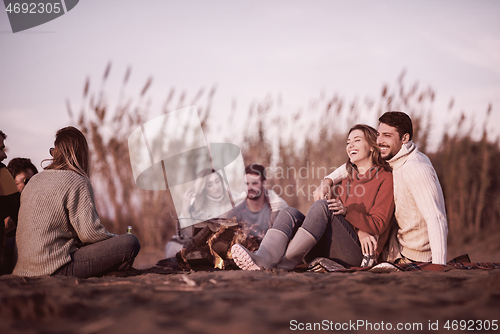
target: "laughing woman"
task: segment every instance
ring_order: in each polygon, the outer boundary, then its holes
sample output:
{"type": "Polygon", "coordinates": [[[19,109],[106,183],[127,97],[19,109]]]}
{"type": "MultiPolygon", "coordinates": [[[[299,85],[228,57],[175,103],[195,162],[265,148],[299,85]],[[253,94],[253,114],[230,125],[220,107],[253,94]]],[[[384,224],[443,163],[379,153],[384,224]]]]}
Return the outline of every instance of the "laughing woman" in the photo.
{"type": "Polygon", "coordinates": [[[376,143],[377,133],[372,127],[365,125],[357,125],[349,130],[346,150],[349,158],[347,164],[349,177],[334,188],[334,198],[326,200],[318,200],[312,206],[306,216],[294,208],[287,208],[280,212],[272,228],[268,230],[257,252],[252,253],[236,243],[231,250],[234,261],[242,270],[258,270],[262,268],[277,268],[291,270],[304,259],[311,260],[317,257],[327,257],[347,266],[360,266],[364,254],[376,256],[381,250],[388,236],[388,228],[394,212],[393,181],[390,166],[380,155],[380,151],[376,143]]]}
{"type": "Polygon", "coordinates": [[[66,127],[57,132],[54,147],[51,151],[54,160],[41,172],[33,177],[22,192],[16,240],[18,259],[13,274],[21,276],[56,275],[76,276],[81,278],[100,276],[112,271],[122,270],[131,266],[140,248],[137,238],[131,234],[117,235],[108,232],[101,223],[96,209],[93,190],[89,177],[89,149],[84,135],[75,127],[66,127]]]}

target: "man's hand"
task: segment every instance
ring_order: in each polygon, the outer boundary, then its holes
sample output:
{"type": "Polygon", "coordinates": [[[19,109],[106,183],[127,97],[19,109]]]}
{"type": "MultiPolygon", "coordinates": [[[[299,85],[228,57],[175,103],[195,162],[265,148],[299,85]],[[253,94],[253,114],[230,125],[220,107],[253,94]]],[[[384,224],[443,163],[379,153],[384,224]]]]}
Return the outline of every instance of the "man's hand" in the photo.
{"type": "Polygon", "coordinates": [[[374,236],[366,232],[360,230],[359,229],[357,233],[361,246],[363,255],[375,255],[377,247],[378,237],[379,236],[374,236]]]}
{"type": "Polygon", "coordinates": [[[314,201],[315,201],[326,198],[325,197],[325,195],[330,193],[333,182],[330,178],[326,178],[322,180],[320,184],[314,192],[313,191],[314,201]]]}

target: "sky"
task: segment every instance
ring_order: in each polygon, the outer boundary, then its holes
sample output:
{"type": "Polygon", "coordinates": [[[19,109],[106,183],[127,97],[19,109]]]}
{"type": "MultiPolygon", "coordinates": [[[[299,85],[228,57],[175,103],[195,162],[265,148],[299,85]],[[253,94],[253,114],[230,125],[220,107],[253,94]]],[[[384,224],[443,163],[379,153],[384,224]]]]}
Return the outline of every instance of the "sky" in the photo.
{"type": "Polygon", "coordinates": [[[330,96],[336,93],[348,100],[357,97],[379,97],[383,83],[393,84],[404,68],[407,72],[407,84],[418,81],[421,86],[430,86],[436,91],[435,112],[438,132],[462,112],[481,122],[490,103],[493,107],[488,129],[492,136],[500,135],[500,1],[317,1],[178,1],[84,0],[63,16],[44,24],[22,32],[12,33],[4,7],[0,8],[0,129],[7,134],[8,160],[18,156],[31,158],[38,168],[43,159],[49,158],[48,149],[53,146],[54,136],[59,128],[72,124],[67,112],[66,101],[77,107],[81,105],[84,82],[89,77],[92,91],[101,88],[101,79],[108,62],[112,63],[110,75],[104,89],[111,104],[116,101],[123,77],[129,66],[132,70],[126,94],[136,97],[149,77],[154,78],[147,95],[151,100],[151,118],[158,114],[171,88],[193,97],[200,88],[217,87],[209,122],[213,130],[206,134],[208,142],[226,140],[220,135],[239,127],[232,124],[228,130],[229,117],[242,128],[251,102],[261,100],[268,94],[281,97],[283,104],[277,112],[290,114],[306,108],[311,99],[323,92],[330,96]],[[446,111],[452,97],[456,101],[451,113],[446,111]]]}

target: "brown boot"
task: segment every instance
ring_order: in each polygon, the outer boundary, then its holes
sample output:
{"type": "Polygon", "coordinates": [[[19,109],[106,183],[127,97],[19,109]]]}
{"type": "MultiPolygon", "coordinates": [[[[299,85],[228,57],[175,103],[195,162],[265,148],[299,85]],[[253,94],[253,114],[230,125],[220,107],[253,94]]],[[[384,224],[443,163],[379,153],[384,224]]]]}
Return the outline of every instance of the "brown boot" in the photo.
{"type": "Polygon", "coordinates": [[[313,235],[306,230],[300,227],[293,238],[290,242],[284,256],[277,266],[278,269],[292,270],[296,266],[301,263],[304,257],[311,249],[317,242],[313,235]]]}

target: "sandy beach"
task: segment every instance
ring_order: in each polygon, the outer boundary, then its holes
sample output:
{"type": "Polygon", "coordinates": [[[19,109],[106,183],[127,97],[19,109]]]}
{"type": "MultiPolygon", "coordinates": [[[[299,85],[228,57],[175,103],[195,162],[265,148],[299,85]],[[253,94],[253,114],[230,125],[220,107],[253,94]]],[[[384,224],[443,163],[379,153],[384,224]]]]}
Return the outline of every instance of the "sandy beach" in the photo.
{"type": "Polygon", "coordinates": [[[45,276],[32,278],[25,278],[9,275],[0,277],[0,333],[121,333],[289,333],[311,328],[318,331],[381,332],[401,331],[417,333],[455,332],[460,329],[460,320],[476,332],[498,332],[493,325],[500,321],[500,270],[465,270],[455,269],[445,272],[413,272],[373,273],[369,272],[341,273],[288,272],[277,270],[246,272],[238,270],[180,271],[168,266],[156,266],[148,269],[134,270],[118,276],[84,279],[45,276]],[[447,321],[450,329],[445,329],[447,321]],[[485,331],[487,325],[491,330],[485,331]]]}

